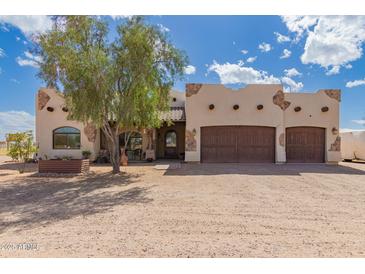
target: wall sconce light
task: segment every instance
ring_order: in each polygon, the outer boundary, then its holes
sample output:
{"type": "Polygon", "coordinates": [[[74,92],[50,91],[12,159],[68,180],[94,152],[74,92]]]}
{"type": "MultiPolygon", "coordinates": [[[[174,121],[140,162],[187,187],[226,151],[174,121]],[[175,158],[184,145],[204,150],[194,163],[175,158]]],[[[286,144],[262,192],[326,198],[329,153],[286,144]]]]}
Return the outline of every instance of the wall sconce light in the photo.
{"type": "Polygon", "coordinates": [[[337,135],[338,133],[338,129],[335,127],[332,128],[332,133],[333,135],[337,135]]]}

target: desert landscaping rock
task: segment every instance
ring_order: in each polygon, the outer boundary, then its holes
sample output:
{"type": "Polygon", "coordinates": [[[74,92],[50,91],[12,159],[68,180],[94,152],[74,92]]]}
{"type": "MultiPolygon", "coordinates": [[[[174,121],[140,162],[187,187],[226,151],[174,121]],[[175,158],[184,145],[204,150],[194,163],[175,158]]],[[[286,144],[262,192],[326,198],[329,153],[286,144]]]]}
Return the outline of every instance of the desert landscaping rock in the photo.
{"type": "Polygon", "coordinates": [[[0,250],[0,257],[365,257],[365,165],[358,163],[342,163],[338,166],[323,165],[275,164],[250,165],[236,164],[182,164],[180,169],[155,170],[153,164],[123,167],[123,175],[111,175],[109,166],[92,166],[90,175],[60,178],[35,177],[36,165],[29,165],[25,174],[18,174],[15,164],[2,163],[0,167],[0,243],[33,243],[38,248],[27,250],[0,250]]]}

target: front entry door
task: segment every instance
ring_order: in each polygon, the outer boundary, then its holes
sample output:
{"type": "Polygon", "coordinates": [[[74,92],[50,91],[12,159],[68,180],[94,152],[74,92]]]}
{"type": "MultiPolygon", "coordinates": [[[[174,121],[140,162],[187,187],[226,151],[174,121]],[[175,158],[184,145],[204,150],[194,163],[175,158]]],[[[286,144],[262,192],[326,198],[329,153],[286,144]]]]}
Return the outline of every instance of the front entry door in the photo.
{"type": "Polygon", "coordinates": [[[166,158],[177,158],[177,136],[175,131],[173,130],[169,131],[165,134],[165,147],[164,149],[166,158]]]}

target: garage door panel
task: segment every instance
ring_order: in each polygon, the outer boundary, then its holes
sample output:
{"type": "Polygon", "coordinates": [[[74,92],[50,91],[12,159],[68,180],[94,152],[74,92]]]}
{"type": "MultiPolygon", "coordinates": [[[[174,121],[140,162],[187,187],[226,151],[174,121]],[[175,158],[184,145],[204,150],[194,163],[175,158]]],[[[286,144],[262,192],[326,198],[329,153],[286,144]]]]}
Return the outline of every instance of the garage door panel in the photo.
{"type": "Polygon", "coordinates": [[[248,163],[271,162],[275,162],[275,128],[265,127],[243,126],[219,126],[215,127],[203,127],[201,130],[201,154],[202,162],[237,162],[248,163]]]}
{"type": "Polygon", "coordinates": [[[325,129],[321,128],[311,127],[294,127],[286,129],[286,154],[287,162],[292,163],[319,163],[324,162],[325,142],[325,129]]]}

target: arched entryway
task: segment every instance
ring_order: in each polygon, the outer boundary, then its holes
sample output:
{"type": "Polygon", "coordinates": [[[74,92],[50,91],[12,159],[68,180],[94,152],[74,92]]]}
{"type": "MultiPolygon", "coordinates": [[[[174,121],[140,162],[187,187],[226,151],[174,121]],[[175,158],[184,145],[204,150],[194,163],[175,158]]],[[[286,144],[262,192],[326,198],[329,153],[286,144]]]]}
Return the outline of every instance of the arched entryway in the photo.
{"type": "Polygon", "coordinates": [[[164,144],[165,148],[164,147],[165,153],[165,157],[168,158],[176,158],[178,157],[177,150],[177,134],[175,130],[170,130],[166,132],[165,136],[165,140],[164,144]]]}
{"type": "Polygon", "coordinates": [[[126,152],[129,161],[138,161],[143,159],[142,146],[142,137],[141,133],[137,132],[125,132],[121,134],[120,133],[119,140],[120,148],[122,149],[126,147],[126,152]],[[128,139],[129,136],[129,141],[128,139]],[[126,145],[127,142],[127,147],[126,145]]]}

